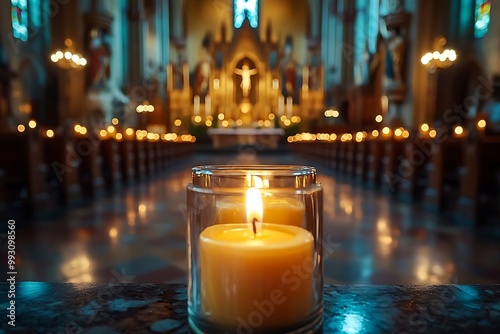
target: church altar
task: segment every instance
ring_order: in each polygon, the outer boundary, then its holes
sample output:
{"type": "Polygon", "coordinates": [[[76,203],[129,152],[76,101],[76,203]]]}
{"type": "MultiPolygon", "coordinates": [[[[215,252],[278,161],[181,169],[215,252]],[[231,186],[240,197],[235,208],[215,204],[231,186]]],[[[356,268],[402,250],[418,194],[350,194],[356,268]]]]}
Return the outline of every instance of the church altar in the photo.
{"type": "Polygon", "coordinates": [[[214,129],[209,129],[207,133],[212,139],[214,148],[225,148],[233,146],[248,145],[252,145],[267,148],[277,148],[281,137],[285,134],[284,130],[279,128],[266,128],[262,129],[252,128],[218,128],[214,129]]]}

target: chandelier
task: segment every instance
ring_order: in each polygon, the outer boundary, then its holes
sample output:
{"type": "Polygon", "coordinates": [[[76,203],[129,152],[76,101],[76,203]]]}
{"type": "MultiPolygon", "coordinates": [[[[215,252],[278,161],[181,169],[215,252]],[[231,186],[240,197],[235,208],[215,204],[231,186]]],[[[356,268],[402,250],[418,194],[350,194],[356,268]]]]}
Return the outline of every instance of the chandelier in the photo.
{"type": "Polygon", "coordinates": [[[81,54],[76,52],[73,46],[73,43],[71,39],[67,38],[64,43],[66,47],[62,50],[57,50],[56,52],[52,53],[50,57],[51,61],[57,65],[61,68],[66,69],[83,69],[87,64],[87,60],[81,54]]]}

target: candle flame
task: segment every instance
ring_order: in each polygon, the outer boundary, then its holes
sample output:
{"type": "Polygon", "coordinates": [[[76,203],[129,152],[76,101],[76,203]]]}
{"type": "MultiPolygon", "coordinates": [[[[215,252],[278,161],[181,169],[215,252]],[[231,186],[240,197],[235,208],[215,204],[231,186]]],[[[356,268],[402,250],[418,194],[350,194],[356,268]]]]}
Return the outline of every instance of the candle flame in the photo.
{"type": "Polygon", "coordinates": [[[249,228],[253,230],[256,235],[260,234],[263,212],[263,207],[262,196],[260,192],[257,188],[251,188],[247,190],[246,197],[246,211],[247,221],[249,228]]]}
{"type": "Polygon", "coordinates": [[[257,188],[262,189],[263,187],[263,181],[260,177],[256,176],[253,176],[254,182],[254,187],[257,188]]]}

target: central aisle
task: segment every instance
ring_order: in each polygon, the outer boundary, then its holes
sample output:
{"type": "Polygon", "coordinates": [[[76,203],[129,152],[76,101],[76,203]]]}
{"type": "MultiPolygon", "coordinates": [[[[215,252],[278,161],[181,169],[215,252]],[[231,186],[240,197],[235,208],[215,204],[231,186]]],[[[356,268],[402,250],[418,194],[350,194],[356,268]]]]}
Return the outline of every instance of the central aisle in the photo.
{"type": "MultiPolygon", "coordinates": [[[[17,238],[21,268],[18,276],[20,280],[91,282],[103,283],[116,281],[145,282],[185,282],[186,252],[185,187],[190,180],[190,167],[203,164],[286,164],[315,165],[290,154],[256,155],[249,151],[235,155],[197,154],[160,176],[95,201],[89,206],[73,209],[62,217],[48,221],[34,222],[17,238]]],[[[472,233],[448,226],[438,216],[421,211],[418,207],[393,201],[388,197],[339,180],[320,167],[318,178],[324,187],[325,283],[359,283],[392,284],[429,283],[492,283],[500,277],[500,271],[494,264],[500,262],[500,251],[494,242],[480,239],[472,233]]]]}

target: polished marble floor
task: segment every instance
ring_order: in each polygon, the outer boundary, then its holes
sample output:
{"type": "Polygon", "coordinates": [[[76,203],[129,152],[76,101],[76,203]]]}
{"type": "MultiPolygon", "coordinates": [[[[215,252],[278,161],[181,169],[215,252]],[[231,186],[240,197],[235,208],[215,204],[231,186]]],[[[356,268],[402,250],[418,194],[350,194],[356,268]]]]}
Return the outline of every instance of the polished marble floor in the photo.
{"type": "MultiPolygon", "coordinates": [[[[18,280],[81,282],[186,282],[186,224],[184,215],[185,187],[190,179],[190,167],[199,164],[253,163],[274,164],[315,164],[289,154],[265,155],[256,156],[248,152],[244,154],[224,155],[198,154],[153,179],[104,197],[86,206],[73,209],[60,217],[31,223],[17,233],[18,280]]],[[[354,284],[500,283],[500,240],[488,233],[454,226],[444,218],[421,210],[418,206],[400,203],[385,195],[354,185],[319,167],[319,179],[324,187],[324,237],[327,248],[325,255],[325,283],[354,284]]]]}

